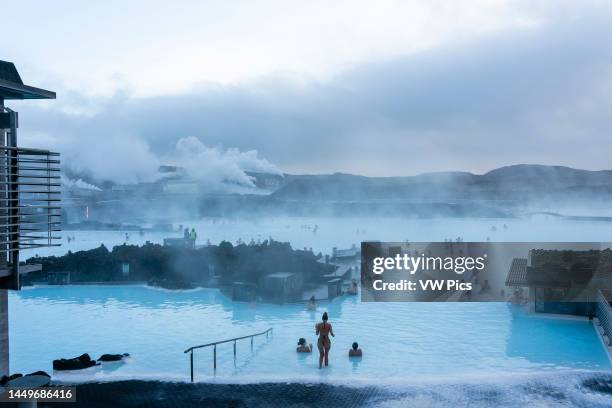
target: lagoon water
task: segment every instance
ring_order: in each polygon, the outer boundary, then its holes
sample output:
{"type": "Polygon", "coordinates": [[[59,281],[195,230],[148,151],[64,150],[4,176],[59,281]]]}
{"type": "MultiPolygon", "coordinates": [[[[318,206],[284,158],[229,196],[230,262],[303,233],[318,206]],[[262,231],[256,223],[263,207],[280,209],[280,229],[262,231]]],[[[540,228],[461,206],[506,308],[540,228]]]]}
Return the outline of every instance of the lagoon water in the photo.
{"type": "MultiPolygon", "coordinates": [[[[333,247],[346,248],[368,240],[393,241],[441,241],[445,239],[461,237],[466,241],[485,241],[488,237],[492,241],[521,242],[612,242],[612,223],[608,222],[563,220],[549,216],[534,216],[525,218],[503,219],[440,218],[434,219],[389,218],[278,217],[253,220],[206,218],[200,220],[175,223],[175,228],[182,225],[197,229],[199,246],[209,241],[215,245],[224,240],[235,243],[239,240],[245,242],[266,240],[271,237],[276,240],[291,243],[294,248],[312,248],[315,252],[330,253],[333,247]]],[[[147,241],[161,244],[166,237],[181,237],[181,232],[147,232],[142,235],[135,231],[128,232],[128,239],[125,231],[64,231],[61,247],[44,248],[24,252],[23,257],[38,255],[43,256],[65,254],[68,250],[75,251],[95,248],[103,244],[110,248],[124,243],[141,245],[147,241]],[[68,243],[67,236],[76,238],[68,243]]]]}
{"type": "Polygon", "coordinates": [[[343,297],[319,304],[316,312],[306,310],[303,304],[287,305],[253,304],[232,302],[214,289],[201,289],[190,291],[169,291],[140,286],[40,286],[10,294],[10,331],[12,371],[29,372],[41,369],[51,371],[51,359],[75,356],[88,351],[95,359],[101,354],[129,352],[132,356],[125,364],[112,364],[68,374],[54,373],[55,379],[78,380],[133,378],[157,378],[187,380],[189,373],[188,355],[182,352],[189,346],[240,336],[273,328],[273,336],[256,338],[252,351],[248,339],[237,343],[238,355],[234,363],[232,343],[218,346],[218,370],[213,372],[212,349],[197,350],[195,354],[196,380],[249,381],[323,380],[340,382],[353,381],[369,383],[400,381],[412,382],[443,377],[457,378],[482,377],[572,369],[609,370],[610,362],[590,322],[529,316],[520,308],[500,303],[361,303],[357,297],[343,297]],[[315,344],[314,326],[323,311],[328,311],[337,337],[332,338],[331,367],[319,371],[316,354],[295,354],[296,341],[300,336],[315,344]],[[358,341],[365,351],[362,360],[349,360],[347,351],[353,341],[358,341]]]}
{"type": "MultiPolygon", "coordinates": [[[[10,314],[11,372],[50,371],[52,359],[75,356],[87,352],[96,358],[103,353],[129,353],[133,356],[123,364],[110,364],[73,373],[53,373],[57,380],[79,381],[142,378],[189,380],[189,358],[183,352],[186,347],[274,328],[273,338],[256,338],[252,351],[248,339],[237,344],[237,357],[234,363],[231,343],[218,346],[218,371],[212,369],[212,348],[195,352],[195,381],[320,381],[387,384],[393,382],[441,381],[474,378],[478,381],[546,372],[558,374],[567,370],[611,371],[610,362],[591,324],[585,321],[528,315],[524,310],[501,303],[361,303],[358,297],[343,297],[319,303],[317,312],[308,312],[302,304],[284,305],[233,303],[216,290],[169,291],[140,286],[76,286],[38,286],[11,293],[9,299],[10,314]],[[314,326],[323,311],[328,311],[337,336],[333,340],[330,368],[319,371],[316,355],[296,355],[295,348],[299,336],[315,344],[314,326]],[[352,341],[358,341],[364,350],[363,360],[349,360],[346,354],[352,341]]],[[[410,241],[441,240],[460,236],[465,240],[484,241],[488,236],[493,241],[595,241],[612,242],[612,224],[603,222],[564,221],[552,218],[541,217],[526,219],[421,219],[281,218],[255,221],[206,219],[182,224],[198,230],[200,244],[207,242],[274,239],[291,242],[294,247],[311,247],[317,252],[330,253],[332,247],[344,248],[363,240],[410,241]]],[[[70,231],[64,234],[77,239],[60,247],[36,251],[40,256],[96,247],[103,243],[109,247],[125,242],[125,232],[70,231]]],[[[130,234],[128,243],[161,242],[168,234],[160,233],[130,234]]]]}

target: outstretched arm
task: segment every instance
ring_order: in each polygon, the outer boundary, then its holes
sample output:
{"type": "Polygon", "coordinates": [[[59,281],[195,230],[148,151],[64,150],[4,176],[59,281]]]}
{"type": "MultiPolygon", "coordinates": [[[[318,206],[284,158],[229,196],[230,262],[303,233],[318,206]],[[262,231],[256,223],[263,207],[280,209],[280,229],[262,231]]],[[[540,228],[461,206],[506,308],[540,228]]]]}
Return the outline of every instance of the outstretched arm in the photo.
{"type": "Polygon", "coordinates": [[[333,333],[333,329],[330,323],[330,333],[332,337],[335,337],[335,334],[333,333]]]}
{"type": "Polygon", "coordinates": [[[317,323],[315,326],[316,335],[319,335],[319,326],[317,323]]]}

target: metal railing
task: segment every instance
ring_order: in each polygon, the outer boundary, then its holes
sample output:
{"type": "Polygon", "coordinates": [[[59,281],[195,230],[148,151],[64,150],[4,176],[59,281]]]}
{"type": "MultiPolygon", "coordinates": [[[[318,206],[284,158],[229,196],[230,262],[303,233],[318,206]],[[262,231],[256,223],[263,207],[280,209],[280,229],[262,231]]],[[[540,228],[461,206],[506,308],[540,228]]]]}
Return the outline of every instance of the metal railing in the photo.
{"type": "Polygon", "coordinates": [[[15,147],[0,146],[0,242],[2,249],[9,254],[23,249],[53,246],[60,246],[57,242],[60,238],[53,233],[61,230],[60,183],[59,153],[44,150],[15,147]]]}
{"type": "Polygon", "coordinates": [[[215,371],[217,367],[217,345],[225,343],[233,342],[233,351],[234,361],[236,358],[236,345],[237,341],[250,338],[251,349],[253,346],[253,338],[259,336],[265,335],[267,340],[269,335],[271,335],[273,331],[273,328],[270,328],[262,332],[244,336],[234,338],[205,344],[191,347],[185,350],[184,353],[190,353],[190,374],[191,382],[195,381],[194,380],[194,369],[193,352],[197,349],[209,347],[213,347],[213,367],[215,371]]]}
{"type": "Polygon", "coordinates": [[[605,293],[598,289],[597,294],[596,315],[599,320],[600,324],[603,329],[604,333],[608,338],[608,339],[612,340],[612,308],[608,299],[605,293]]]}

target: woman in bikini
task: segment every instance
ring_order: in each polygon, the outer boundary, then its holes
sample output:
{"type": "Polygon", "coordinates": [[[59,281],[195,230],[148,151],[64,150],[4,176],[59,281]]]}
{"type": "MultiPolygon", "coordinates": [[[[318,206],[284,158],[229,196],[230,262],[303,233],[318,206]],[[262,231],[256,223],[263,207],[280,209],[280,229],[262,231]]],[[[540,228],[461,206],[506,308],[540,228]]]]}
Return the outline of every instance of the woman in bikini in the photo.
{"type": "Polygon", "coordinates": [[[325,366],[328,366],[328,357],[329,351],[331,347],[331,341],[329,335],[335,336],[333,332],[332,325],[328,321],[328,315],[325,311],[322,316],[322,322],[318,323],[315,327],[316,333],[319,337],[318,338],[317,345],[320,353],[319,360],[319,368],[322,368],[323,358],[325,362],[325,366]]]}

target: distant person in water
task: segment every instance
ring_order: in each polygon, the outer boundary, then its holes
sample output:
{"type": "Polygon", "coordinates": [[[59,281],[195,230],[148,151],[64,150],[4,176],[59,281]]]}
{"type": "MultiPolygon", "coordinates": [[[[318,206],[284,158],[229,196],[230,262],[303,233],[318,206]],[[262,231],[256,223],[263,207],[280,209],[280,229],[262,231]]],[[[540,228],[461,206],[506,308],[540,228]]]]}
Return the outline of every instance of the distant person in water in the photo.
{"type": "Polygon", "coordinates": [[[491,287],[488,280],[484,280],[483,284],[481,288],[480,293],[490,292],[491,291],[491,287]]]}
{"type": "Polygon", "coordinates": [[[315,297],[316,296],[312,295],[309,300],[309,302],[307,308],[310,310],[315,310],[316,308],[316,304],[315,297]]]}
{"type": "Polygon", "coordinates": [[[351,280],[351,285],[347,291],[348,294],[352,295],[356,295],[358,292],[357,285],[357,281],[354,279],[351,280]]]}
{"type": "Polygon", "coordinates": [[[322,316],[322,322],[318,323],[315,327],[316,333],[319,337],[317,343],[318,349],[320,354],[319,359],[319,368],[322,368],[323,361],[325,362],[325,366],[328,366],[328,359],[329,351],[331,347],[331,343],[330,334],[333,338],[335,336],[333,332],[332,325],[328,321],[328,315],[325,311],[322,316]]]}
{"type": "Polygon", "coordinates": [[[297,343],[298,345],[296,349],[296,352],[301,353],[311,353],[312,351],[312,345],[310,344],[306,344],[306,342],[305,338],[300,338],[297,343]]]}
{"type": "Polygon", "coordinates": [[[353,341],[351,349],[349,349],[349,354],[348,352],[349,357],[362,357],[362,351],[359,347],[358,343],[353,341]]]}

